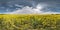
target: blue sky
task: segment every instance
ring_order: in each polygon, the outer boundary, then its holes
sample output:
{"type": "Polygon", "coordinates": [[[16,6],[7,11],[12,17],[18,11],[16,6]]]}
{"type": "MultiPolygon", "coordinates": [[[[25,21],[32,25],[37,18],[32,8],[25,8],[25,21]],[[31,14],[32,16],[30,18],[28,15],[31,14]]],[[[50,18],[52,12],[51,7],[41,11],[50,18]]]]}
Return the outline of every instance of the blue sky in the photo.
{"type": "Polygon", "coordinates": [[[29,13],[27,14],[32,13],[60,13],[60,0],[0,0],[0,13],[5,13],[12,14],[10,13],[15,14],[24,14],[29,13]]]}

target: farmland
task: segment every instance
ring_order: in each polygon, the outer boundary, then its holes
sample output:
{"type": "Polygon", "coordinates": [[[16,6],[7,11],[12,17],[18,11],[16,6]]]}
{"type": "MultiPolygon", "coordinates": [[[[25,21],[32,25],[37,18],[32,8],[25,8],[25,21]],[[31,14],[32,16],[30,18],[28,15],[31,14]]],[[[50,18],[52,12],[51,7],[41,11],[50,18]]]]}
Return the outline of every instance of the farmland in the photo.
{"type": "Polygon", "coordinates": [[[32,14],[24,14],[26,15],[22,14],[24,15],[18,14],[14,15],[16,14],[12,15],[14,14],[3,14],[1,15],[0,16],[0,30],[60,30],[60,14],[52,14],[40,15],[36,14],[38,15],[34,14],[30,15],[32,14]]]}

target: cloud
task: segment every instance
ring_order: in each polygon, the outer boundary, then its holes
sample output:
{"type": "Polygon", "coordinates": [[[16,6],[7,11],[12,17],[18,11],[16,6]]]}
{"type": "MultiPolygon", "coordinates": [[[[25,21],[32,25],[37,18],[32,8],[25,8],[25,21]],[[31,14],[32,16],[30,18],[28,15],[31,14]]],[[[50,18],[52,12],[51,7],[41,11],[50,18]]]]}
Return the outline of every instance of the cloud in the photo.
{"type": "Polygon", "coordinates": [[[48,5],[43,4],[45,5],[41,4],[38,4],[36,7],[36,8],[31,7],[27,6],[26,6],[21,9],[16,10],[12,12],[7,12],[4,14],[60,14],[58,12],[54,12],[48,11],[49,12],[40,11],[48,5]]]}
{"type": "Polygon", "coordinates": [[[6,12],[9,14],[30,14],[41,13],[43,11],[39,11],[43,8],[42,5],[38,4],[36,7],[36,8],[31,7],[27,6],[26,6],[21,9],[19,9],[15,11],[11,12],[6,12]]]}
{"type": "Polygon", "coordinates": [[[60,13],[60,0],[55,0],[57,1],[53,0],[0,0],[0,13],[13,14],[49,14],[54,13],[52,14],[59,13],[60,13]],[[48,5],[47,6],[47,4],[48,4],[48,5]],[[21,8],[22,8],[22,9],[21,10],[21,8]]]}

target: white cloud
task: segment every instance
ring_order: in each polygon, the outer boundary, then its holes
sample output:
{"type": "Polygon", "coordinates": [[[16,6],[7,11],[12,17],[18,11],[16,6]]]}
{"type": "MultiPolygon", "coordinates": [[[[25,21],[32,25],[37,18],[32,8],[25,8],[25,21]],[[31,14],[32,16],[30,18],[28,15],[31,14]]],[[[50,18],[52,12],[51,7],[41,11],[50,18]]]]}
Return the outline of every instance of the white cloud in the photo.
{"type": "Polygon", "coordinates": [[[15,4],[15,6],[19,7],[23,7],[23,5],[15,4]]]}
{"type": "MultiPolygon", "coordinates": [[[[11,12],[7,12],[6,14],[59,14],[56,12],[46,12],[40,11],[44,8],[46,8],[44,7],[48,5],[46,5],[42,4],[44,5],[40,4],[42,5],[38,4],[36,7],[36,8],[31,7],[27,6],[26,6],[21,9],[19,9],[15,11],[11,12]]],[[[19,6],[18,4],[17,6],[19,6]]]]}
{"type": "Polygon", "coordinates": [[[26,6],[21,9],[15,10],[17,11],[9,12],[7,13],[11,14],[28,14],[37,13],[41,13],[41,11],[39,11],[43,8],[39,5],[37,5],[36,8],[31,8],[33,7],[26,6]]]}

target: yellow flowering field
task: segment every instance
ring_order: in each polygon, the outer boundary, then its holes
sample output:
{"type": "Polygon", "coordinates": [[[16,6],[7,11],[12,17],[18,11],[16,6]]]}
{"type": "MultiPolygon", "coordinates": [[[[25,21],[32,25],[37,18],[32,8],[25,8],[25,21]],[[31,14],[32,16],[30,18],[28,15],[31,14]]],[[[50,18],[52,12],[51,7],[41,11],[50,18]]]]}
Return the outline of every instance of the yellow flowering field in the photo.
{"type": "Polygon", "coordinates": [[[60,14],[48,14],[44,15],[34,14],[1,14],[0,17],[0,30],[60,30],[60,14]]]}

